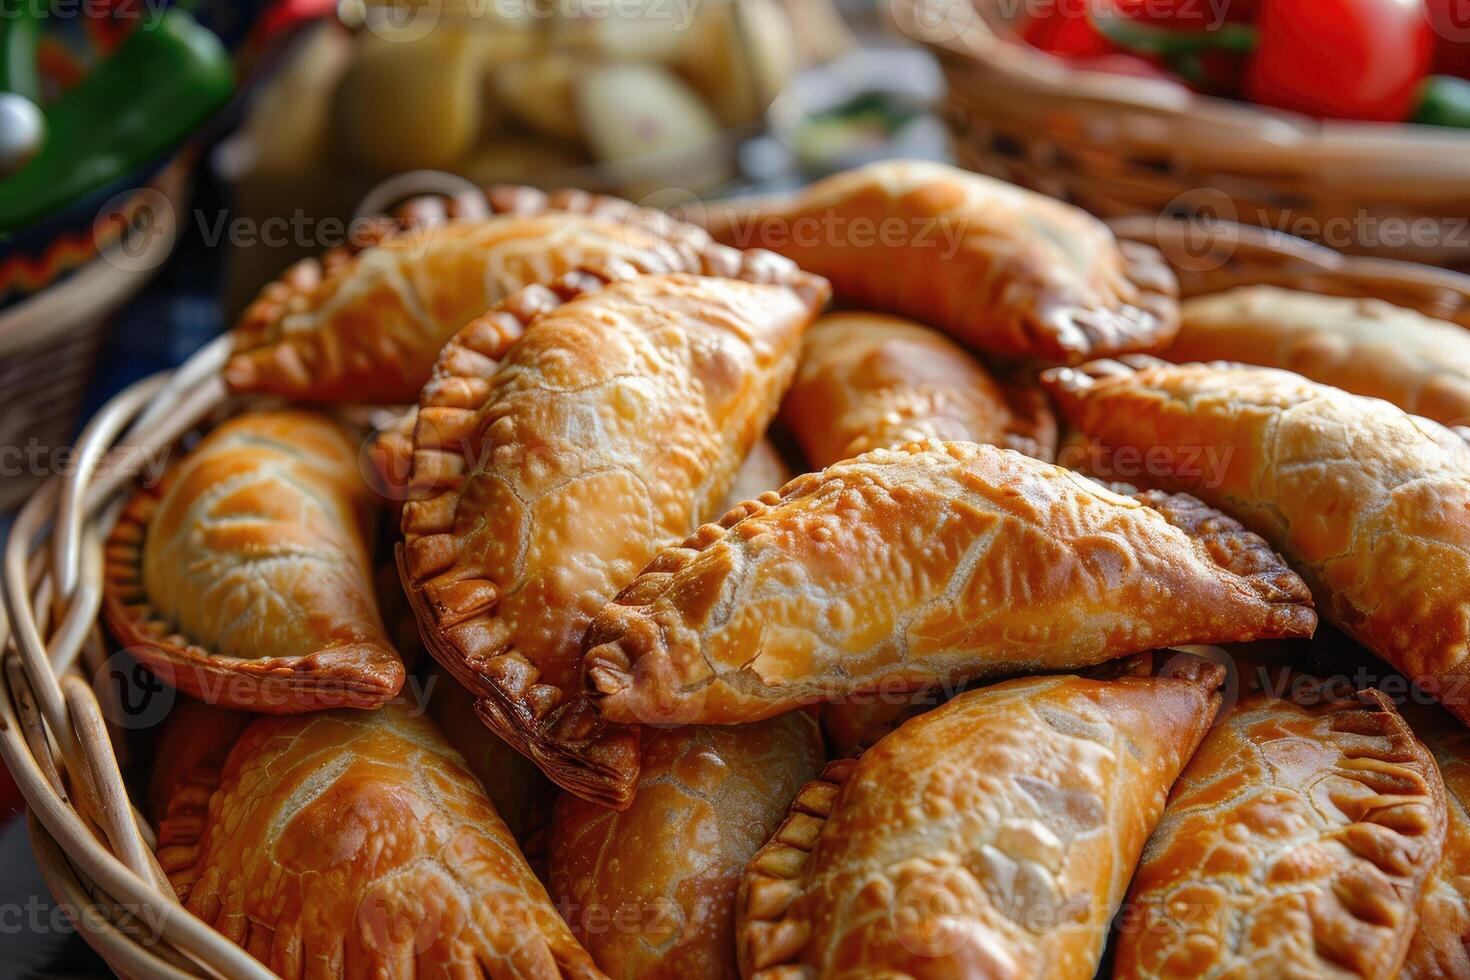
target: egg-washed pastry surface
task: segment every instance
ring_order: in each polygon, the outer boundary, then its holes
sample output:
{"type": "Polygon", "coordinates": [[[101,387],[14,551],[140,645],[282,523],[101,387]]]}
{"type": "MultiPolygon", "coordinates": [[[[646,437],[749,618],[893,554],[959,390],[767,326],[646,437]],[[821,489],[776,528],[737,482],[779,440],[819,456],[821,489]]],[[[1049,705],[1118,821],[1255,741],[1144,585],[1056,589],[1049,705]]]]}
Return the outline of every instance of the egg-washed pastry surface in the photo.
{"type": "Polygon", "coordinates": [[[844,311],[825,315],[808,330],[796,379],[782,406],[781,417],[803,449],[809,466],[816,470],[871,450],[925,439],[986,442],[1049,460],[1055,451],[1056,425],[1045,395],[1033,384],[1015,383],[1005,388],[973,357],[941,333],[912,321],[890,315],[844,311]]]}
{"type": "Polygon", "coordinates": [[[1444,846],[1446,818],[1444,788],[1433,759],[1383,693],[1375,690],[1293,699],[1290,685],[1282,697],[1272,690],[1249,691],[1208,734],[1173,789],[1163,815],[1148,844],[1127,898],[1128,923],[1119,929],[1115,978],[1258,978],[1344,976],[1387,979],[1397,976],[1415,928],[1417,908],[1444,846]]]}
{"type": "Polygon", "coordinates": [[[1322,615],[1430,691],[1464,720],[1470,717],[1470,446],[1455,432],[1382,401],[1346,393],[1280,370],[1220,363],[1173,365],[1145,357],[1050,371],[1044,376],[1067,419],[1087,436],[1114,452],[1125,450],[1152,459],[1145,477],[1160,485],[1193,493],[1250,527],[1277,548],[1310,585],[1322,615]],[[1201,465],[1201,447],[1212,447],[1224,465],[1214,469],[1201,465]]]}
{"type": "Polygon", "coordinates": [[[404,680],[404,666],[384,632],[375,596],[368,540],[369,490],[359,470],[358,449],[339,424],[302,410],[243,413],[218,426],[158,482],[135,493],[107,542],[104,616],[115,637],[163,680],[193,696],[224,707],[273,713],[303,712],[332,706],[373,707],[396,695],[404,680]]]}
{"type": "Polygon", "coordinates": [[[1151,493],[1128,498],[1067,470],[1006,450],[970,443],[911,443],[898,450],[879,450],[802,477],[700,529],[680,546],[668,549],[594,619],[586,634],[583,667],[601,715],[618,722],[728,724],[765,718],[807,704],[909,683],[915,688],[980,676],[1084,666],[1159,646],[1312,635],[1316,621],[1304,583],[1258,538],[1188,496],[1151,493]]]}
{"type": "Polygon", "coordinates": [[[1470,979],[1470,731],[1457,719],[1437,707],[1417,702],[1411,698],[1403,707],[1403,715],[1412,727],[1415,735],[1433,755],[1445,787],[1447,815],[1443,855],[1429,879],[1418,912],[1418,924],[1399,975],[1407,980],[1470,979]]]}
{"type": "Polygon", "coordinates": [[[787,199],[734,204],[713,210],[707,225],[717,239],[742,248],[766,248],[791,257],[803,268],[830,279],[840,303],[901,314],[938,327],[963,344],[988,353],[1066,363],[1117,352],[1151,350],[1166,345],[1178,328],[1177,281],[1154,248],[1116,239],[1106,225],[1081,209],[998,180],[940,164],[915,161],[884,161],[820,180],[787,199]]]}
{"type": "Polygon", "coordinates": [[[621,813],[564,793],[557,805],[549,839],[549,892],[599,966],[616,980],[737,977],[734,934],[736,889],[749,861],[774,832],[800,788],[820,772],[825,757],[818,728],[806,712],[795,712],[748,726],[694,726],[645,732],[642,741],[642,767],[633,804],[621,813]]]}
{"type": "Polygon", "coordinates": [[[562,920],[461,756],[417,709],[397,701],[373,712],[338,711],[258,720],[247,729],[214,779],[200,772],[198,786],[180,791],[159,831],[159,860],[184,906],[284,978],[431,975],[506,978],[602,977],[562,920]]]}
{"type": "Polygon", "coordinates": [[[796,366],[802,333],[827,297],[827,284],[773,255],[746,255],[735,279],[689,275],[645,276],[605,285],[584,275],[557,291],[532,287],[464,330],[445,350],[424,395],[414,436],[413,490],[402,516],[401,573],[432,654],[478,696],[486,722],[567,789],[615,805],[625,805],[639,766],[635,733],[601,725],[581,695],[580,640],[592,616],[658,552],[714,515],[739,467],[774,415],[796,366]]]}
{"type": "Polygon", "coordinates": [[[491,216],[395,232],[353,256],[341,251],[294,265],[245,311],[234,331],[234,351],[223,372],[233,391],[270,393],[315,402],[411,402],[417,399],[441,348],[460,328],[501,299],[527,285],[548,283],[580,267],[591,266],[623,275],[700,270],[712,245],[704,231],[618,199],[565,190],[549,196],[528,188],[503,188],[490,191],[491,216]]]}
{"type": "Polygon", "coordinates": [[[1252,286],[1190,299],[1183,304],[1181,333],[1164,355],[1173,362],[1235,361],[1290,370],[1316,381],[1362,395],[1385,399],[1407,411],[1450,425],[1470,424],[1470,331],[1455,323],[1438,320],[1377,300],[1327,296],[1266,286],[1252,286]]]}
{"type": "Polygon", "coordinates": [[[1086,980],[1096,973],[1109,925],[1171,785],[1207,730],[1219,706],[1220,667],[1183,654],[1162,674],[1101,681],[1066,675],[1026,678],[971,691],[899,727],[857,758],[836,761],[798,796],[781,828],[751,863],[740,889],[737,934],[743,976],[750,978],[857,976],[933,978],[991,977],[1086,980]]]}

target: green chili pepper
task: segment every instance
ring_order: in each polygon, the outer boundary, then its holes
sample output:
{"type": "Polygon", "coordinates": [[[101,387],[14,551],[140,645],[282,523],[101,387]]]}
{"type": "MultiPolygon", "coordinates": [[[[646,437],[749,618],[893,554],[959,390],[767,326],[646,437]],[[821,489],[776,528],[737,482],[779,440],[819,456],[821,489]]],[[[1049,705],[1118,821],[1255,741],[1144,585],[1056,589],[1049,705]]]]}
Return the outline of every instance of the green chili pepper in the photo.
{"type": "Polygon", "coordinates": [[[1427,78],[1421,87],[1416,109],[1410,121],[1419,124],[1470,129],[1470,80],[1449,75],[1435,75],[1427,78]]]}
{"type": "Polygon", "coordinates": [[[123,177],[179,144],[229,99],[235,83],[231,58],[217,37],[183,10],[169,9],[156,22],[141,25],[99,66],[47,109],[48,139],[43,149],[22,170],[0,182],[0,231],[13,232],[123,177]]]}
{"type": "Polygon", "coordinates": [[[31,0],[0,0],[0,61],[0,91],[12,92],[23,96],[39,105],[42,97],[38,58],[42,27],[42,17],[39,4],[31,0]],[[15,9],[8,9],[12,3],[15,9]]]}

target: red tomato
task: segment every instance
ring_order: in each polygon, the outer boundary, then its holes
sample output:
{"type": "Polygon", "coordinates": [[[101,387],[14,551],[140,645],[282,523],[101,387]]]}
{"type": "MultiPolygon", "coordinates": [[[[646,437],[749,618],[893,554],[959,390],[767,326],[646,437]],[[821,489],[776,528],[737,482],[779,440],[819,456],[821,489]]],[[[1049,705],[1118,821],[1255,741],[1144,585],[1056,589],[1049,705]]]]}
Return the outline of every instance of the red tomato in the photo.
{"type": "Polygon", "coordinates": [[[1246,93],[1253,102],[1323,117],[1380,121],[1403,121],[1414,108],[1417,86],[1428,72],[1433,35],[1420,0],[1263,0],[1258,20],[1259,42],[1247,70],[1246,93]]]}
{"type": "Polygon", "coordinates": [[[1431,72],[1457,75],[1470,78],[1470,0],[1427,0],[1427,10],[1434,36],[1434,54],[1431,72]]]}
{"type": "Polygon", "coordinates": [[[1021,26],[1020,35],[1024,41],[1046,52],[1063,57],[1093,57],[1113,52],[1117,49],[1096,31],[1088,15],[1089,0],[1039,0],[1026,21],[1021,26]]]}

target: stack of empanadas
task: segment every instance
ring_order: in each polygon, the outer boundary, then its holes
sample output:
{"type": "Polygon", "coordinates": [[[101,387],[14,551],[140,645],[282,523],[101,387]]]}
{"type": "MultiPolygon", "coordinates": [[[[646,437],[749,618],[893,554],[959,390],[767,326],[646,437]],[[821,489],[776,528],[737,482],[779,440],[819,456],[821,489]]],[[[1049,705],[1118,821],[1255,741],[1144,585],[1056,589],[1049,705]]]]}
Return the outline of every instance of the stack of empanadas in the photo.
{"type": "Polygon", "coordinates": [[[1070,206],[949,167],[897,161],[838,175],[792,198],[726,209],[704,229],[603,197],[504,190],[287,274],[245,314],[224,376],[241,403],[129,502],[108,546],[106,616],[117,640],[182,694],[149,780],[162,864],[183,903],[282,976],[703,977],[1189,977],[1470,976],[1470,748],[1470,448],[1457,431],[1461,328],[1371,302],[1263,289],[1184,303],[1163,258],[1070,206]],[[1346,636],[1308,647],[1319,612],[1346,636]],[[1071,428],[1058,466],[1058,416],[1071,428]]]}

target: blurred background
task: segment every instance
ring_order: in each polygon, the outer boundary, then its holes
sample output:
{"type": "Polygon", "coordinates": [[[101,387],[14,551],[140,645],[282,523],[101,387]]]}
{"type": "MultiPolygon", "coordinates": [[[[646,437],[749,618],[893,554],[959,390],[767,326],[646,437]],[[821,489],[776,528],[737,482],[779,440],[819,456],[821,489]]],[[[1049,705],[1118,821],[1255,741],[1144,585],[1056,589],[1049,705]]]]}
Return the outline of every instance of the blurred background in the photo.
{"type": "MultiPolygon", "coordinates": [[[[1066,199],[1106,217],[1206,216],[1258,225],[1346,251],[1470,268],[1470,0],[259,0],[0,0],[0,514],[61,466],[83,418],[125,384],[176,364],[226,328],[259,288],[296,259],[353,243],[375,210],[416,191],[505,183],[580,187],[694,215],[704,200],[789,187],[883,156],[945,159],[1066,199]]],[[[0,833],[0,976],[89,977],[103,973],[36,876],[21,821],[8,819],[0,833]]],[[[20,806],[12,787],[0,785],[3,813],[20,806]]]]}

